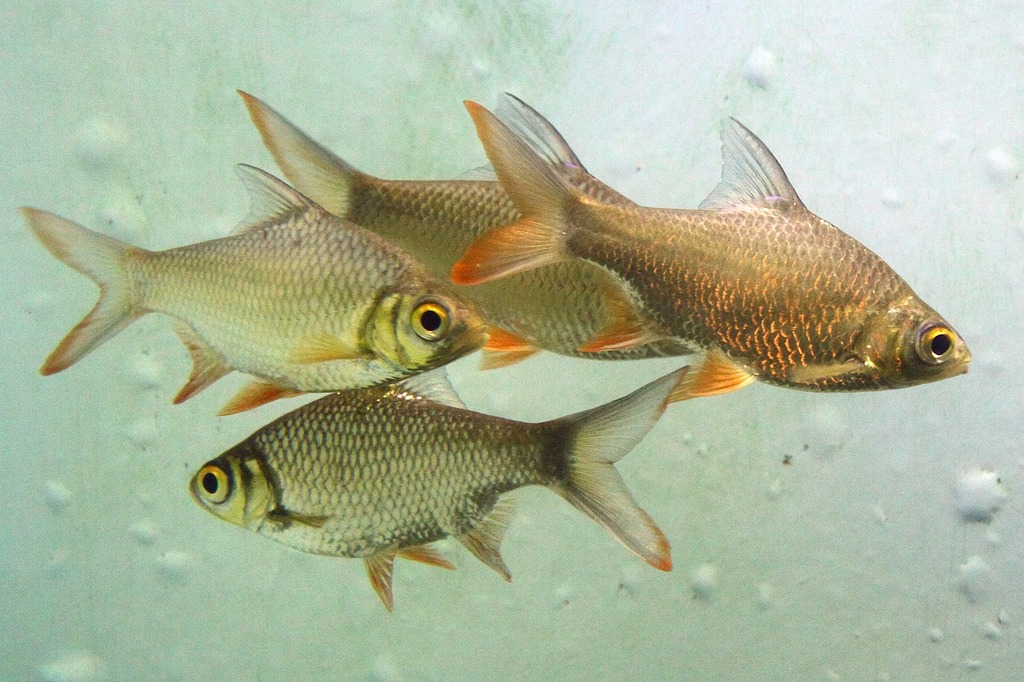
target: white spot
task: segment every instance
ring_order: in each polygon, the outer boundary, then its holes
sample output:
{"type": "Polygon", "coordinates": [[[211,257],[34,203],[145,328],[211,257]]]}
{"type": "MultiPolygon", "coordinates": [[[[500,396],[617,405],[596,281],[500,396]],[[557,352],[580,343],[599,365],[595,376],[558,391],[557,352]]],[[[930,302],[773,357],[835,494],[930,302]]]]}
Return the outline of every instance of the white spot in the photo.
{"type": "Polygon", "coordinates": [[[691,571],[690,578],[695,595],[706,600],[712,597],[717,585],[717,571],[714,565],[707,563],[698,566],[691,571]]]}
{"type": "Polygon", "coordinates": [[[567,585],[562,585],[553,591],[552,596],[552,607],[556,609],[564,608],[570,605],[573,597],[573,590],[567,585]]]}
{"type": "Polygon", "coordinates": [[[777,76],[778,70],[778,61],[775,54],[761,47],[757,47],[749,55],[742,68],[742,73],[744,77],[751,85],[763,89],[770,87],[777,76]]]}
{"type": "Polygon", "coordinates": [[[902,196],[898,189],[894,188],[888,188],[882,195],[881,200],[883,205],[891,209],[899,209],[905,204],[902,196]]]}
{"type": "Polygon", "coordinates": [[[98,679],[105,674],[105,664],[101,658],[87,652],[68,653],[52,662],[37,667],[37,672],[42,679],[51,682],[87,682],[98,679]]]}
{"type": "Polygon", "coordinates": [[[769,485],[767,489],[767,495],[770,500],[778,500],[782,493],[782,483],[780,479],[774,479],[769,485]]]}
{"type": "Polygon", "coordinates": [[[989,523],[1007,496],[999,474],[993,471],[981,469],[974,469],[963,474],[956,483],[955,492],[955,498],[957,510],[963,521],[989,523]]]}
{"type": "Polygon", "coordinates": [[[981,661],[977,659],[969,659],[965,661],[965,666],[968,671],[974,672],[978,671],[982,669],[983,665],[981,661]]]}
{"type": "Polygon", "coordinates": [[[23,307],[26,313],[30,315],[41,315],[49,313],[53,310],[53,296],[51,292],[47,291],[37,291],[28,295],[23,303],[23,307]]]}
{"type": "Polygon", "coordinates": [[[989,622],[982,628],[982,633],[987,639],[996,640],[1000,639],[1002,635],[1002,630],[995,622],[989,622]]]}
{"type": "Polygon", "coordinates": [[[168,551],[161,555],[157,560],[157,564],[160,571],[168,580],[179,583],[184,581],[191,567],[192,562],[191,557],[188,553],[179,551],[168,551]]]}
{"type": "Polygon", "coordinates": [[[977,602],[987,593],[992,579],[992,569],[983,559],[977,556],[970,556],[960,568],[959,588],[971,602],[977,602]]]}
{"type": "Polygon", "coordinates": [[[1015,179],[1020,170],[1019,162],[1003,148],[997,147],[989,152],[986,158],[986,171],[990,179],[993,183],[1001,185],[1010,183],[1015,179]]]}
{"type": "Polygon", "coordinates": [[[108,121],[98,118],[94,118],[84,123],[77,133],[76,153],[84,166],[91,168],[101,167],[113,161],[123,150],[127,136],[124,130],[108,121]]]}
{"type": "Polygon", "coordinates": [[[878,523],[880,525],[887,525],[889,522],[889,518],[887,514],[883,508],[878,505],[874,505],[871,510],[872,515],[878,523]]]}
{"type": "Polygon", "coordinates": [[[70,501],[72,496],[71,490],[63,484],[59,482],[50,480],[44,484],[44,496],[47,506],[56,513],[62,512],[70,501]]]}
{"type": "Polygon", "coordinates": [[[142,389],[154,389],[160,387],[163,380],[164,371],[161,363],[154,358],[148,355],[144,355],[137,358],[133,367],[133,377],[142,389]]]}
{"type": "Polygon", "coordinates": [[[772,607],[774,595],[774,587],[769,583],[766,582],[759,585],[756,603],[757,608],[762,611],[767,611],[772,607]]]}
{"type": "Polygon", "coordinates": [[[153,417],[136,420],[128,429],[126,435],[130,443],[141,450],[149,448],[154,442],[158,433],[155,420],[153,417]]]}
{"type": "Polygon", "coordinates": [[[378,657],[375,662],[370,674],[370,680],[373,682],[399,682],[403,679],[392,661],[384,657],[378,657]]]}
{"type": "Polygon", "coordinates": [[[944,632],[939,628],[935,627],[928,630],[928,637],[931,642],[936,643],[941,642],[944,638],[944,632]]]}
{"type": "Polygon", "coordinates": [[[143,519],[132,525],[129,530],[131,534],[139,544],[145,546],[152,545],[159,534],[159,531],[155,524],[149,519],[143,519]]]}

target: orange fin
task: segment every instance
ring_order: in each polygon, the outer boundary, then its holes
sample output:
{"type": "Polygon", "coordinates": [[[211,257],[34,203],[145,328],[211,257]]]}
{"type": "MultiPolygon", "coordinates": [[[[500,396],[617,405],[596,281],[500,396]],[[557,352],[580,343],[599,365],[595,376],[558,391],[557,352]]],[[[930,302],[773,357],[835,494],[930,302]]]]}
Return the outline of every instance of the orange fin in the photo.
{"type": "Polygon", "coordinates": [[[560,236],[549,228],[537,222],[523,219],[509,225],[492,229],[472,242],[461,258],[454,265],[451,271],[451,278],[454,283],[463,285],[484,283],[509,275],[564,260],[560,247],[560,236]]]}
{"type": "Polygon", "coordinates": [[[389,550],[364,558],[364,562],[371,585],[389,612],[393,611],[394,605],[392,588],[393,570],[393,564],[395,556],[395,551],[389,550]]]}
{"type": "Polygon", "coordinates": [[[350,360],[370,357],[367,353],[351,347],[335,335],[324,333],[310,335],[301,340],[294,350],[291,356],[292,361],[302,364],[310,364],[338,360],[350,360]]]}
{"type": "Polygon", "coordinates": [[[426,545],[408,547],[398,550],[397,555],[403,558],[433,566],[452,570],[456,567],[435,549],[426,545]]]}
{"type": "Polygon", "coordinates": [[[254,381],[245,386],[227,403],[221,409],[217,415],[222,416],[240,413],[280,399],[293,397],[303,394],[297,390],[280,386],[266,382],[254,381]]]}
{"type": "Polygon", "coordinates": [[[718,395],[740,389],[756,381],[756,376],[734,362],[722,351],[716,348],[708,351],[703,362],[681,380],[669,397],[668,402],[677,402],[691,398],[718,395]]]}
{"type": "Polygon", "coordinates": [[[212,349],[191,327],[183,322],[177,321],[174,326],[177,334],[188,351],[193,362],[193,366],[189,378],[173,400],[173,404],[180,404],[232,371],[217,352],[212,349]]]}
{"type": "Polygon", "coordinates": [[[613,281],[605,281],[602,286],[603,301],[608,311],[608,320],[605,328],[585,345],[579,347],[580,352],[591,353],[629,349],[662,340],[662,336],[650,330],[647,321],[643,320],[620,286],[613,281]]]}
{"type": "Polygon", "coordinates": [[[491,327],[489,331],[489,338],[483,349],[484,353],[480,365],[481,370],[493,369],[508,366],[519,362],[537,353],[539,349],[521,336],[499,328],[491,327]]]}
{"type": "Polygon", "coordinates": [[[511,582],[511,574],[500,553],[500,546],[514,511],[516,503],[516,497],[510,493],[506,493],[499,498],[494,506],[486,516],[475,526],[463,534],[456,536],[457,540],[477,558],[500,575],[507,581],[511,582]]]}

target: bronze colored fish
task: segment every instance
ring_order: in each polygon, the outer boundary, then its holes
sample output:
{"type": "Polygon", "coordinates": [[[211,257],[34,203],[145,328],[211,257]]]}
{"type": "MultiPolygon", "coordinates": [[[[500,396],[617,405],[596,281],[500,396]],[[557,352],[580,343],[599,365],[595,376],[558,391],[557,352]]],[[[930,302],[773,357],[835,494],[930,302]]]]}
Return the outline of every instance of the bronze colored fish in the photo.
{"type": "MultiPolygon", "coordinates": [[[[391,181],[364,174],[327,150],[259,99],[240,91],[265,144],[290,182],[330,211],[395,242],[420,260],[437,276],[447,278],[454,263],[474,239],[491,228],[508,223],[519,217],[511,200],[495,180],[391,181]]],[[[483,367],[498,367],[516,362],[541,349],[572,356],[605,359],[653,357],[689,353],[689,348],[673,341],[651,338],[631,347],[583,353],[578,349],[614,321],[631,317],[633,310],[611,275],[583,261],[561,263],[460,292],[475,301],[492,332],[484,349],[483,367]]],[[[629,205],[633,203],[589,174],[555,128],[529,106],[508,94],[502,114],[538,149],[551,169],[587,195],[609,203],[629,205]]]]}
{"type": "Polygon", "coordinates": [[[592,339],[583,349],[602,350],[667,336],[708,354],[673,399],[728,392],[758,380],[787,387],[820,391],[848,391],[905,387],[966,373],[971,353],[958,333],[876,254],[805,207],[772,154],[755,135],[733,119],[723,127],[723,180],[697,210],[672,210],[610,204],[582,194],[549,168],[516,133],[480,105],[469,102],[468,107],[495,171],[524,218],[480,237],[451,271],[453,280],[462,284],[482,282],[566,260],[581,260],[596,264],[619,277],[634,306],[650,324],[650,336],[610,332],[592,339]]]}
{"type": "Polygon", "coordinates": [[[526,485],[545,485],[607,529],[619,542],[657,569],[671,569],[670,548],[662,532],[633,499],[613,465],[639,443],[663,413],[667,397],[687,370],[683,368],[607,405],[543,423],[523,423],[473,412],[463,407],[440,370],[409,379],[399,384],[330,394],[281,417],[197,470],[189,487],[195,500],[214,515],[299,550],[322,555],[363,558],[371,583],[389,611],[393,608],[392,571],[396,555],[450,569],[453,566],[428,544],[450,536],[508,581],[511,575],[499,551],[513,509],[508,493],[526,485]]]}
{"type": "Polygon", "coordinates": [[[193,359],[193,371],[174,401],[181,402],[234,369],[257,376],[221,413],[240,412],[273,399],[302,392],[322,392],[391,382],[449,362],[481,347],[487,332],[473,305],[429,273],[404,252],[378,236],[334,216],[272,176],[252,167],[240,166],[239,173],[253,196],[253,210],[246,225],[231,236],[158,252],[136,248],[36,208],[21,209],[36,237],[54,256],[96,281],[102,293],[93,311],[72,330],[47,359],[40,372],[50,374],[64,370],[146,312],[160,312],[178,319],[177,330],[193,359]]]}

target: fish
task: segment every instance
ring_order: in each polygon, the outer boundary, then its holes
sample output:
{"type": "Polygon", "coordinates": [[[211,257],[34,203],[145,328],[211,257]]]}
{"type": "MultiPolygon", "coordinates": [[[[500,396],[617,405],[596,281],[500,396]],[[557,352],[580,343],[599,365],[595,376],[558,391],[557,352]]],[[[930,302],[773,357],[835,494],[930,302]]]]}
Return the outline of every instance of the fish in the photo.
{"type": "MultiPolygon", "coordinates": [[[[473,240],[491,228],[508,223],[519,217],[514,204],[490,172],[476,172],[492,179],[424,181],[395,181],[378,178],[360,171],[313,140],[274,109],[252,95],[239,91],[265,144],[286,178],[298,188],[330,211],[391,240],[414,255],[437,276],[447,279],[453,265],[473,240]]],[[[625,348],[583,352],[578,348],[613,322],[620,331],[639,333],[639,323],[612,276],[586,262],[564,262],[489,284],[460,290],[477,304],[491,331],[480,364],[485,369],[512,365],[542,350],[589,359],[631,359],[689,354],[689,347],[647,334],[644,342],[625,348]]],[[[630,205],[631,201],[591,175],[555,128],[545,118],[519,99],[506,94],[502,104],[503,114],[539,151],[550,168],[584,193],[610,203],[630,205]]]]}
{"type": "Polygon", "coordinates": [[[665,410],[666,398],[686,373],[685,367],[605,405],[542,423],[525,423],[471,411],[464,406],[450,386],[442,368],[389,385],[331,393],[277,419],[199,468],[189,482],[190,494],[199,505],[217,517],[301,551],[319,555],[362,559],[372,586],[387,609],[393,610],[392,574],[396,556],[450,569],[454,566],[430,544],[450,536],[508,582],[512,577],[499,548],[515,507],[516,489],[531,485],[546,486],[609,531],[616,540],[656,569],[671,570],[670,545],[661,530],[634,500],[614,465],[643,439],[665,410]]]}
{"type": "Polygon", "coordinates": [[[162,251],[149,251],[117,240],[40,209],[25,207],[21,210],[32,232],[52,255],[97,282],[101,294],[94,308],[59,344],[41,366],[43,376],[65,370],[142,315],[155,311],[175,318],[175,329],[194,361],[190,376],[173,401],[179,404],[234,370],[255,376],[221,411],[221,415],[243,411],[282,397],[388,383],[442,365],[478,349],[486,340],[486,327],[474,305],[445,281],[435,278],[405,252],[376,235],[331,214],[277,178],[255,167],[240,165],[237,171],[252,197],[252,212],[233,235],[162,251]]]}
{"type": "MultiPolygon", "coordinates": [[[[965,374],[972,356],[963,338],[878,255],[804,206],[776,158],[754,134],[733,118],[722,127],[724,165],[721,182],[697,209],[665,209],[605,203],[580,192],[551,169],[513,130],[481,105],[466,102],[494,171],[524,217],[478,237],[452,269],[451,278],[458,284],[480,283],[568,260],[584,260],[615,274],[639,316],[659,335],[673,338],[704,355],[672,400],[727,393],[756,382],[811,391],[856,391],[907,387],[965,374]]],[[[590,340],[581,350],[594,351],[644,340],[606,333],[590,340]]]]}

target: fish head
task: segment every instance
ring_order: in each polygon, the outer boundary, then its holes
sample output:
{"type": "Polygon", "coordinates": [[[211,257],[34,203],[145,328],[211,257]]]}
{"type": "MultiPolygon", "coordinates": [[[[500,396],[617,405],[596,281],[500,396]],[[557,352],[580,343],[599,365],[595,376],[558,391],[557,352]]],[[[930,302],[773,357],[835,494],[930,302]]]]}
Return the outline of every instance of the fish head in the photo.
{"type": "Polygon", "coordinates": [[[275,506],[276,496],[269,478],[265,474],[261,459],[247,443],[243,443],[203,465],[191,479],[190,492],[197,503],[211,513],[227,521],[246,528],[255,529],[275,506]]]}
{"type": "Polygon", "coordinates": [[[911,386],[936,381],[966,373],[971,359],[970,351],[961,336],[938,313],[912,294],[904,300],[875,315],[868,321],[864,332],[858,340],[858,354],[877,370],[880,382],[884,387],[895,388],[911,386]]]}
{"type": "Polygon", "coordinates": [[[441,366],[479,349],[487,341],[487,326],[473,303],[455,294],[440,290],[424,293],[423,289],[412,288],[389,295],[380,302],[371,321],[372,328],[367,335],[375,352],[397,366],[411,372],[420,372],[441,366]]]}

